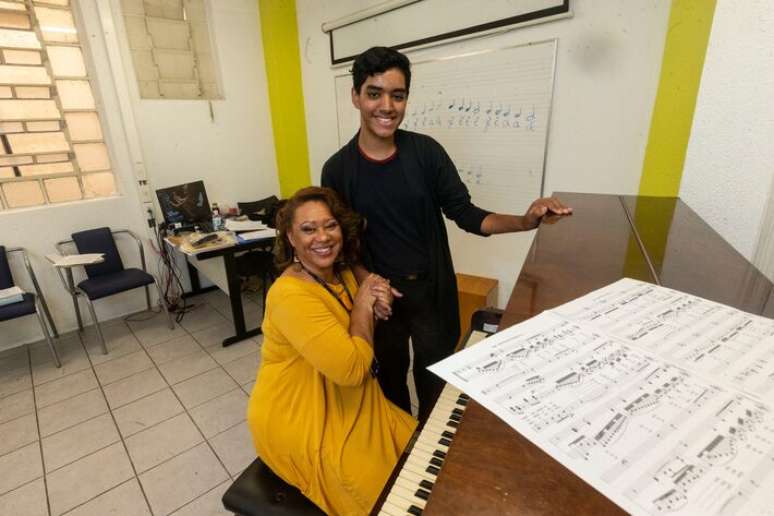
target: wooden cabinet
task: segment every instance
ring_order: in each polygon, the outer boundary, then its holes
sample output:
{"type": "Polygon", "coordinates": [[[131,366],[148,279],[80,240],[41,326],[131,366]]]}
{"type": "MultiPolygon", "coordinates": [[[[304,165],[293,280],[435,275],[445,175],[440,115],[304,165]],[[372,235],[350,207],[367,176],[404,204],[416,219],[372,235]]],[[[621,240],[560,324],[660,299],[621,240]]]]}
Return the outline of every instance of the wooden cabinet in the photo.
{"type": "Polygon", "coordinates": [[[459,311],[461,326],[461,342],[464,338],[470,327],[470,323],[472,315],[475,311],[481,308],[496,306],[498,281],[494,279],[458,273],[456,274],[459,305],[459,311]]]}

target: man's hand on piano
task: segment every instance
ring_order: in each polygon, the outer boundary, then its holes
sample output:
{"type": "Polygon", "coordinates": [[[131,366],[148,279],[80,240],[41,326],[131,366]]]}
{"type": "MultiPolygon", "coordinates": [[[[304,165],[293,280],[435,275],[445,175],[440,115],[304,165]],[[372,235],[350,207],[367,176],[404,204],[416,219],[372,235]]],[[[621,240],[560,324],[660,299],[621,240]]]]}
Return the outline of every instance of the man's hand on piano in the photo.
{"type": "Polygon", "coordinates": [[[565,205],[558,199],[553,197],[541,198],[534,201],[530,206],[524,216],[524,224],[527,229],[535,229],[541,222],[549,224],[554,223],[561,218],[572,214],[572,208],[565,205]]]}

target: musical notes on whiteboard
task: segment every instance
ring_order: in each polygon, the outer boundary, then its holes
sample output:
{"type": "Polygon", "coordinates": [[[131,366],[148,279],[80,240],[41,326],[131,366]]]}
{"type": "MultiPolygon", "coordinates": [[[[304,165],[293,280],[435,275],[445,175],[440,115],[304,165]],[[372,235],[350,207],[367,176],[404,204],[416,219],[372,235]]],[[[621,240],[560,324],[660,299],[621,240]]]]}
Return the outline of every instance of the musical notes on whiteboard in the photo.
{"type": "Polygon", "coordinates": [[[526,109],[522,106],[515,107],[510,104],[490,100],[488,101],[462,97],[449,100],[441,99],[431,102],[425,102],[419,106],[415,105],[407,111],[400,128],[406,130],[425,132],[428,128],[433,130],[476,131],[484,133],[492,131],[536,131],[541,121],[534,104],[526,109]]]}

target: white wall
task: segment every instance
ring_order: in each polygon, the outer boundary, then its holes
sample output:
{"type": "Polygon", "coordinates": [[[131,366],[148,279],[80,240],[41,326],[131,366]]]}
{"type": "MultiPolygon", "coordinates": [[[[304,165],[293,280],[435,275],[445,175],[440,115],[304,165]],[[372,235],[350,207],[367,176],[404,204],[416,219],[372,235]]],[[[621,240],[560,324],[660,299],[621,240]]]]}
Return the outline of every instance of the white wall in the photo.
{"type": "MultiPolygon", "coordinates": [[[[205,101],[140,99],[122,18],[115,16],[121,43],[121,52],[148,175],[154,190],[203,178],[210,202],[235,206],[237,201],[253,201],[279,192],[279,188],[267,89],[257,0],[210,0],[209,5],[211,33],[223,88],[224,100],[205,101]]],[[[113,13],[119,13],[118,2],[113,0],[113,13]]]]}
{"type": "MultiPolygon", "coordinates": [[[[504,33],[407,53],[411,60],[421,60],[481,49],[498,48],[558,37],[558,50],[555,87],[546,166],[546,192],[567,191],[635,194],[638,189],[653,103],[659,76],[670,3],[656,0],[572,0],[573,17],[504,33]]],[[[341,69],[331,69],[328,38],[320,30],[320,24],[380,2],[351,0],[297,0],[297,9],[312,180],[318,182],[322,164],[338,147],[337,139],[334,77],[341,69]]],[[[532,239],[532,234],[511,235],[482,239],[465,234],[454,227],[451,231],[452,251],[457,271],[497,278],[499,282],[499,305],[503,306],[509,297],[532,239]]],[[[423,23],[419,20],[404,19],[404,23],[423,23]]]]}
{"type": "MultiPolygon", "coordinates": [[[[93,70],[102,106],[102,118],[121,195],[114,198],[0,213],[0,242],[7,246],[24,246],[30,251],[35,269],[60,331],[72,330],[77,327],[72,304],[44,255],[55,251],[54,244],[78,230],[105,225],[132,229],[141,236],[147,236],[144,213],[133,175],[133,165],[117,90],[128,90],[128,99],[141,143],[141,153],[153,189],[203,178],[211,201],[229,205],[279,193],[257,5],[256,0],[214,0],[210,2],[213,35],[225,99],[211,102],[215,120],[210,119],[210,107],[206,101],[140,100],[116,2],[111,0],[80,0],[79,4],[94,62],[93,70]],[[97,6],[102,1],[109,2],[122,47],[118,49],[129,88],[116,88],[97,6]]],[[[34,318],[30,317],[0,324],[0,350],[41,339],[42,335],[34,318]]],[[[143,290],[138,290],[101,300],[96,304],[99,318],[104,320],[143,309],[145,303],[143,290]]],[[[128,263],[139,263],[131,245],[120,247],[126,254],[128,263]]],[[[146,255],[155,269],[152,249],[146,245],[146,255]]]]}
{"type": "Polygon", "coordinates": [[[764,210],[774,187],[774,105],[771,98],[774,91],[774,21],[770,2],[762,0],[718,0],[716,8],[681,185],[680,197],[741,253],[748,259],[752,258],[761,235],[770,237],[774,229],[774,220],[764,221],[764,210]]]}

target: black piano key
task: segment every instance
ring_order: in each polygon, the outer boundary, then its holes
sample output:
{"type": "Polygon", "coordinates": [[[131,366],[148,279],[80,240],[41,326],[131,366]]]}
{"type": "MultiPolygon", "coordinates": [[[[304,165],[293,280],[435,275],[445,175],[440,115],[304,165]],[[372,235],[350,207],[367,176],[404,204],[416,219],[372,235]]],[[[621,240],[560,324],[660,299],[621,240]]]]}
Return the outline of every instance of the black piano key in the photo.
{"type": "Polygon", "coordinates": [[[439,468],[432,465],[431,465],[427,467],[425,471],[433,475],[437,475],[436,476],[439,474],[440,470],[439,468]]]}
{"type": "Polygon", "coordinates": [[[461,416],[465,413],[464,412],[463,410],[458,408],[454,408],[452,411],[452,413],[456,415],[461,416]]]}
{"type": "Polygon", "coordinates": [[[452,428],[457,428],[459,425],[459,423],[455,421],[451,420],[447,421],[447,426],[454,427],[452,428]]]}
{"type": "Polygon", "coordinates": [[[466,406],[468,402],[469,401],[459,398],[456,402],[456,404],[463,406],[466,406]]]}
{"type": "Polygon", "coordinates": [[[412,505],[408,508],[407,512],[415,516],[421,516],[422,512],[422,511],[419,507],[412,505]]]}
{"type": "Polygon", "coordinates": [[[430,493],[427,491],[423,489],[419,489],[415,492],[415,496],[416,496],[423,499],[424,500],[428,500],[429,498],[430,493]]]}
{"type": "Polygon", "coordinates": [[[441,459],[445,459],[446,457],[446,453],[440,450],[435,450],[432,455],[441,459]]]}
{"type": "Polygon", "coordinates": [[[441,438],[438,442],[443,445],[448,447],[449,446],[451,445],[451,440],[450,440],[446,438],[441,438]]]}
{"type": "Polygon", "coordinates": [[[447,430],[444,430],[441,435],[446,438],[449,439],[453,439],[455,435],[454,433],[447,430]]]}
{"type": "Polygon", "coordinates": [[[450,420],[452,420],[458,422],[462,421],[461,420],[461,416],[460,415],[452,414],[449,416],[450,420]]]}
{"type": "Polygon", "coordinates": [[[440,468],[443,464],[443,461],[440,459],[436,457],[434,457],[430,459],[430,464],[431,464],[440,468]]]}
{"type": "Polygon", "coordinates": [[[425,479],[422,479],[419,485],[423,488],[428,491],[432,490],[432,489],[434,485],[433,483],[425,479]]]}
{"type": "Polygon", "coordinates": [[[469,396],[464,393],[462,393],[458,396],[461,398],[465,400],[469,400],[470,398],[469,396]]]}

